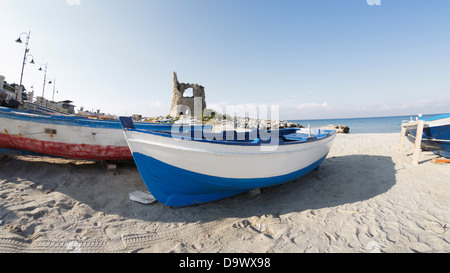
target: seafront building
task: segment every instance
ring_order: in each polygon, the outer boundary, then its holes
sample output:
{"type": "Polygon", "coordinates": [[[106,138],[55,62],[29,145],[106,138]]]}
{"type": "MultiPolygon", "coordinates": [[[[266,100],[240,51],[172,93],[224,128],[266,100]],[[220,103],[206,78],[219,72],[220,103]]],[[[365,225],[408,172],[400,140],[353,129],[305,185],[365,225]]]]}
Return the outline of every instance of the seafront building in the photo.
{"type": "Polygon", "coordinates": [[[18,85],[14,83],[9,85],[5,80],[4,76],[0,75],[0,105],[16,108],[24,104],[28,107],[43,107],[51,109],[60,112],[70,114],[75,114],[75,107],[70,100],[61,101],[57,102],[48,100],[40,96],[34,97],[34,91],[25,92],[21,92],[24,90],[23,86],[18,85]]]}

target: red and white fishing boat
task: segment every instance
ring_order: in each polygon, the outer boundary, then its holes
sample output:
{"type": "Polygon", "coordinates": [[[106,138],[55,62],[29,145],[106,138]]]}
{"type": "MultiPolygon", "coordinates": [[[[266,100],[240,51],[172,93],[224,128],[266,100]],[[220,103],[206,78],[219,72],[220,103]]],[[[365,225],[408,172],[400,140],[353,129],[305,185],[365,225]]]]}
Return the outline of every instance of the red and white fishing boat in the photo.
{"type": "MultiPolygon", "coordinates": [[[[98,120],[88,119],[76,116],[66,116],[58,114],[46,114],[0,107],[0,152],[25,152],[25,154],[39,154],[76,159],[99,160],[113,161],[134,160],[122,131],[121,123],[117,120],[98,120]]],[[[137,123],[136,126],[141,129],[149,129],[159,131],[170,130],[171,124],[137,123]]]]}

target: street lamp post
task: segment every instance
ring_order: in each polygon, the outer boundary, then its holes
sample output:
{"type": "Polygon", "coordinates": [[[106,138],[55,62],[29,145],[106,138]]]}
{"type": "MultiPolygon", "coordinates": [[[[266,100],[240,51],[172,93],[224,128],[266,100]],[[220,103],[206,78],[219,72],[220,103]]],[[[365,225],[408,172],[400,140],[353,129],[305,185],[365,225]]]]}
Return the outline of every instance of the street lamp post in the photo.
{"type": "Polygon", "coordinates": [[[42,98],[44,98],[45,91],[46,79],[47,71],[48,63],[41,65],[41,68],[40,66],[39,71],[43,71],[42,66],[46,65],[45,66],[44,71],[44,78],[43,85],[42,98]]]}
{"type": "MultiPolygon", "coordinates": [[[[32,64],[34,64],[34,57],[30,54],[28,54],[29,50],[28,45],[29,45],[29,41],[31,34],[31,30],[28,34],[24,32],[20,34],[18,39],[15,41],[18,43],[22,43],[21,37],[24,33],[27,37],[26,36],[25,50],[23,60],[23,62],[21,72],[20,82],[19,86],[22,86],[23,78],[24,68],[26,64],[27,59],[30,55],[32,58],[33,59],[29,62],[32,64]]],[[[18,96],[22,94],[17,93],[16,96],[16,100],[18,100],[18,96]]]]}
{"type": "Polygon", "coordinates": [[[53,91],[52,100],[54,103],[54,99],[56,87],[56,78],[52,78],[54,79],[48,79],[51,80],[47,83],[49,84],[53,84],[53,91]]]}
{"type": "MultiPolygon", "coordinates": [[[[28,34],[24,32],[20,34],[18,39],[15,41],[18,43],[22,43],[21,36],[24,34],[28,36],[26,38],[25,49],[23,61],[20,80],[20,85],[22,85],[23,76],[24,68],[26,64],[27,54],[29,52],[28,43],[29,45],[29,41],[31,34],[31,30],[28,34]]],[[[31,63],[34,64],[34,59],[32,59],[31,63]]]]}

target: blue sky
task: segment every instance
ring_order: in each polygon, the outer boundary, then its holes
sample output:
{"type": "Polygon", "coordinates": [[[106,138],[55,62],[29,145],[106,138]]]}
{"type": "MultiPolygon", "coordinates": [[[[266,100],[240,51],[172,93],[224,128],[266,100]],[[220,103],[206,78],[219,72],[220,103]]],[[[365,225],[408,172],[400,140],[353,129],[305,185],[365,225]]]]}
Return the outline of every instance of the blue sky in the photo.
{"type": "MultiPolygon", "coordinates": [[[[367,0],[291,0],[277,1],[253,0],[0,0],[2,15],[0,19],[0,72],[8,82],[19,82],[24,48],[24,44],[14,43],[20,33],[31,31],[30,51],[37,65],[28,64],[25,69],[24,84],[28,90],[33,86],[37,95],[42,95],[43,73],[37,70],[41,64],[48,63],[48,78],[56,78],[56,100],[73,100],[76,106],[119,115],[141,114],[145,116],[167,115],[170,109],[172,90],[172,73],[177,71],[180,81],[205,85],[208,107],[224,110],[226,105],[244,106],[251,104],[279,105],[281,119],[317,119],[443,113],[450,112],[450,3],[446,0],[380,0],[381,5],[368,5],[367,0]]],[[[53,86],[47,84],[45,96],[51,99],[53,86]]]]}

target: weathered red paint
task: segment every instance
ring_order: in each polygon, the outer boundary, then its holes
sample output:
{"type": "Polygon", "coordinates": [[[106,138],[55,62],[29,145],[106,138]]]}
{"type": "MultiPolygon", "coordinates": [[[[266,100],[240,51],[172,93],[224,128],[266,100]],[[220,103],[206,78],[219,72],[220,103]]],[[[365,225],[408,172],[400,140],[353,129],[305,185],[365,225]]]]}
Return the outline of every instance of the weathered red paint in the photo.
{"type": "Polygon", "coordinates": [[[38,153],[61,157],[77,159],[96,160],[121,161],[126,160],[132,160],[133,158],[128,146],[104,146],[98,145],[76,144],[59,143],[55,142],[43,141],[12,135],[0,134],[0,148],[23,150],[38,153]]]}

